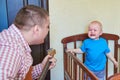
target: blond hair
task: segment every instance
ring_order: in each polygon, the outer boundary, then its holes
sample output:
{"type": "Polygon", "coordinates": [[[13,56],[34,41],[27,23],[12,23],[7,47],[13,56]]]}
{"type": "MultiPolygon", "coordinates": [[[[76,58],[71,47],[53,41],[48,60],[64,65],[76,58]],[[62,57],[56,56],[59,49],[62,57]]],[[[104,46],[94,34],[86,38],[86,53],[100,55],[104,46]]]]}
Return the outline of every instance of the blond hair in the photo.
{"type": "Polygon", "coordinates": [[[102,32],[102,23],[99,21],[96,20],[89,23],[91,24],[88,25],[94,24],[98,24],[100,27],[102,32]]]}

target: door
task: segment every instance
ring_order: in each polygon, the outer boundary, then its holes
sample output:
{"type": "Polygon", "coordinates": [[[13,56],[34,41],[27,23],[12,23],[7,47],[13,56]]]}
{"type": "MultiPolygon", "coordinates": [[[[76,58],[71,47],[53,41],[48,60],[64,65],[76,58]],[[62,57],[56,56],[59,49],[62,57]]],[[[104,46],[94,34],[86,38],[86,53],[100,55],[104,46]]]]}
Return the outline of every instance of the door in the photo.
{"type": "MultiPolygon", "coordinates": [[[[32,4],[32,5],[36,5],[41,7],[47,10],[48,12],[48,0],[1,0],[0,5],[0,31],[2,31],[4,29],[8,28],[12,23],[13,22],[16,15],[19,10],[20,9],[24,6],[32,4]]],[[[49,41],[49,32],[45,40],[45,43],[44,43],[40,45],[36,45],[30,46],[32,50],[32,54],[31,52],[33,59],[33,65],[35,65],[41,62],[44,57],[45,57],[47,53],[46,52],[47,49],[49,49],[49,44],[50,46],[49,41]]],[[[50,71],[49,71],[45,80],[50,80],[50,71]]]]}

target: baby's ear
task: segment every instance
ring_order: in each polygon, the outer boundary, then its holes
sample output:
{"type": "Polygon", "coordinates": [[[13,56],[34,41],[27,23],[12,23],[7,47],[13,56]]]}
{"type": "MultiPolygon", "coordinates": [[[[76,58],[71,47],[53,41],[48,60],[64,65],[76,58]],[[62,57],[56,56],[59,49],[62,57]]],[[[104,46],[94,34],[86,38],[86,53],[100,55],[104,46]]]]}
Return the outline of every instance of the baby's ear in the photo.
{"type": "Polygon", "coordinates": [[[101,36],[103,33],[103,31],[101,31],[100,34],[101,36]]]}

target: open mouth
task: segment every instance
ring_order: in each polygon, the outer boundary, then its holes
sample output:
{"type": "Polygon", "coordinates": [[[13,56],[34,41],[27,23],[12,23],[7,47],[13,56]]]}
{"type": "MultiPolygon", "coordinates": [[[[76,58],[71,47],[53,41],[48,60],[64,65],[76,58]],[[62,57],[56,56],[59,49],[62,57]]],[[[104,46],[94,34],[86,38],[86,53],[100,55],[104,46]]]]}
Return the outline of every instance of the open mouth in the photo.
{"type": "Polygon", "coordinates": [[[95,34],[90,34],[90,36],[95,36],[95,34]]]}

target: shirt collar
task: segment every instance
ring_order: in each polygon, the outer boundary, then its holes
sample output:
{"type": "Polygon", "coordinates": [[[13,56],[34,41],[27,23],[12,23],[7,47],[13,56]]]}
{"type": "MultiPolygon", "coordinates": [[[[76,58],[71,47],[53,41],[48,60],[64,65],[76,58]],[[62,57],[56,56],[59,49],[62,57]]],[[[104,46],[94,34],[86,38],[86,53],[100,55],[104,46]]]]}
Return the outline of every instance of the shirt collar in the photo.
{"type": "Polygon", "coordinates": [[[31,48],[29,46],[27,42],[24,38],[19,29],[13,24],[12,24],[9,29],[10,30],[15,34],[15,37],[16,35],[21,42],[27,52],[31,52],[31,48]]]}

